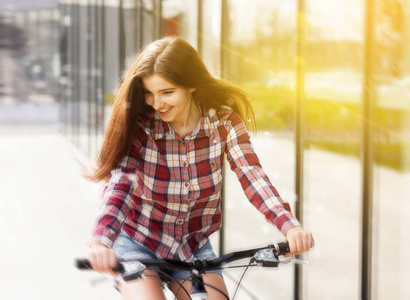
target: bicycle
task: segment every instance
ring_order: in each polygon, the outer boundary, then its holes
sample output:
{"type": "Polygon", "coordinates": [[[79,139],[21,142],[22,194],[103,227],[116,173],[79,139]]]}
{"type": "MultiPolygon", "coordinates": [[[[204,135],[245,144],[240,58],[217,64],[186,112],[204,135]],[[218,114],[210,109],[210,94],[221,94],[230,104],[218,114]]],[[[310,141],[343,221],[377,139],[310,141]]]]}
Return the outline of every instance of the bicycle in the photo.
{"type": "MultiPolygon", "coordinates": [[[[278,267],[282,264],[286,264],[292,262],[309,264],[308,261],[296,258],[292,258],[280,261],[279,257],[289,253],[289,245],[286,241],[281,243],[273,244],[263,247],[228,253],[212,260],[195,260],[192,262],[185,262],[169,260],[137,259],[118,259],[118,265],[113,270],[120,273],[124,281],[137,280],[145,275],[143,273],[146,269],[150,269],[156,267],[170,269],[187,270],[191,272],[191,276],[181,283],[177,281],[179,288],[189,296],[193,300],[208,300],[208,297],[202,275],[210,270],[244,267],[245,269],[238,283],[232,298],[234,300],[243,278],[249,267],[255,266],[273,268],[278,267]],[[250,258],[248,265],[230,266],[224,266],[228,264],[246,258],[250,258]],[[192,284],[192,288],[190,293],[183,287],[183,283],[187,280],[191,280],[192,284]]],[[[88,259],[76,259],[76,267],[81,270],[93,270],[88,259]]],[[[160,277],[168,283],[175,280],[163,271],[156,270],[160,277]]],[[[229,296],[218,290],[225,298],[229,300],[229,296]]],[[[217,288],[210,286],[212,288],[217,288]]]]}

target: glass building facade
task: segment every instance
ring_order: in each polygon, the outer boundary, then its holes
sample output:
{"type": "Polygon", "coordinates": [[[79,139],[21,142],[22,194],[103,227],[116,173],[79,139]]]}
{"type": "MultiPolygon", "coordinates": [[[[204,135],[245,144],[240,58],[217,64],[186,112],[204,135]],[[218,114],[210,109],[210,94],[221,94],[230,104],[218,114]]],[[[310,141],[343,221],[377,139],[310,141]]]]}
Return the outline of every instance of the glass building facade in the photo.
{"type": "Polygon", "coordinates": [[[22,0],[18,1],[5,0],[0,2],[0,104],[6,106],[15,104],[22,105],[29,103],[44,104],[52,103],[58,94],[58,84],[60,71],[59,40],[59,12],[57,0],[50,0],[35,2],[22,0]]]}
{"type": "MultiPolygon", "coordinates": [[[[235,82],[246,90],[254,106],[258,133],[252,140],[267,174],[284,199],[289,202],[306,229],[312,230],[317,247],[303,257],[311,261],[311,266],[282,267],[278,272],[255,270],[248,274],[241,293],[251,299],[406,299],[409,294],[410,263],[405,257],[410,241],[409,201],[410,187],[410,0],[340,0],[330,1],[316,0],[274,1],[252,0],[66,0],[60,2],[60,41],[61,75],[58,87],[63,133],[92,158],[96,157],[110,112],[110,107],[122,73],[135,58],[141,48],[157,38],[168,35],[179,35],[189,41],[198,51],[213,75],[235,82]]],[[[283,238],[247,201],[233,172],[227,169],[224,191],[224,229],[216,243],[221,253],[261,245],[283,238]]],[[[223,276],[234,281],[240,277],[240,271],[229,271],[223,276]]]]}

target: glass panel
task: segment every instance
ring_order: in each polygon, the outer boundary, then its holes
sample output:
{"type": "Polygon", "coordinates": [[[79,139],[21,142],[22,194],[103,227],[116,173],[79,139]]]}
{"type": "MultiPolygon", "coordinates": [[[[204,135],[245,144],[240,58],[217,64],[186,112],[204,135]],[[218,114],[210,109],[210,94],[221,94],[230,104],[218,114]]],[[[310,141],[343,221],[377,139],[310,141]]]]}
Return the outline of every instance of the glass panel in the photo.
{"type": "Polygon", "coordinates": [[[62,22],[65,25],[62,29],[61,48],[64,49],[61,54],[61,65],[60,94],[63,101],[63,106],[61,112],[62,121],[64,122],[64,132],[72,141],[73,125],[73,108],[74,80],[73,49],[73,45],[75,44],[75,40],[73,37],[74,24],[75,20],[73,14],[73,9],[72,5],[63,6],[64,16],[62,22]]]}
{"type": "Polygon", "coordinates": [[[180,36],[187,40],[192,46],[197,47],[198,31],[197,33],[198,23],[198,1],[166,0],[162,0],[162,11],[163,19],[162,30],[163,28],[162,36],[180,36]]]}
{"type": "Polygon", "coordinates": [[[410,221],[408,217],[410,210],[409,196],[410,192],[410,66],[410,21],[409,0],[403,1],[396,0],[386,1],[379,0],[374,2],[375,18],[374,76],[376,105],[375,110],[374,142],[375,160],[374,203],[373,273],[373,293],[379,299],[407,299],[410,292],[408,281],[410,277],[410,263],[407,258],[407,250],[410,246],[409,234],[410,230],[410,221]]]}
{"type": "Polygon", "coordinates": [[[137,33],[138,25],[139,18],[138,11],[135,4],[136,1],[132,0],[123,0],[123,35],[125,39],[123,42],[124,43],[125,61],[125,68],[135,61],[136,55],[140,49],[137,43],[138,31],[137,33]]]}
{"type": "Polygon", "coordinates": [[[155,15],[153,10],[153,0],[144,0],[143,13],[142,12],[143,25],[142,42],[143,42],[142,46],[145,47],[155,39],[155,15]]]}
{"type": "Polygon", "coordinates": [[[153,0],[142,0],[144,8],[147,10],[152,11],[154,9],[154,5],[153,0]]]}
{"type": "MultiPolygon", "coordinates": [[[[295,48],[296,1],[235,1],[228,1],[229,25],[229,47],[225,48],[226,77],[242,86],[248,93],[255,111],[258,134],[251,139],[265,172],[284,200],[294,206],[295,197],[294,190],[295,151],[294,136],[294,98],[295,76],[294,66],[295,48]]],[[[267,223],[263,215],[251,205],[245,196],[235,174],[227,166],[226,173],[225,199],[226,209],[224,217],[225,223],[225,239],[224,243],[226,252],[248,247],[265,245],[273,241],[281,241],[285,239],[275,227],[267,223]]],[[[270,270],[250,270],[245,280],[246,292],[254,299],[293,299],[293,267],[288,264],[275,273],[270,270]]],[[[227,276],[238,279],[241,271],[229,272],[227,276]]]]}
{"type": "Polygon", "coordinates": [[[109,97],[116,93],[118,82],[118,78],[120,77],[119,70],[119,28],[118,26],[119,22],[118,3],[116,3],[116,6],[104,6],[104,15],[105,23],[103,29],[104,33],[103,37],[104,41],[104,49],[105,53],[110,54],[105,56],[104,63],[104,83],[105,91],[109,97]],[[106,22],[110,19],[110,23],[106,22]]]}
{"type": "Polygon", "coordinates": [[[306,256],[315,268],[303,268],[304,294],[306,299],[356,299],[360,290],[360,263],[359,258],[360,250],[361,214],[361,162],[360,158],[361,136],[361,105],[363,62],[364,2],[355,0],[343,1],[325,1],[311,0],[306,2],[306,37],[304,46],[307,56],[298,62],[304,64],[305,70],[305,136],[306,140],[304,185],[305,199],[304,226],[313,232],[317,247],[306,256]]]}
{"type": "MultiPolygon", "coordinates": [[[[59,47],[61,64],[61,70],[53,71],[53,74],[60,72],[59,85],[60,119],[63,126],[63,132],[69,136],[72,142],[91,158],[95,158],[101,142],[103,117],[102,109],[103,101],[103,86],[102,77],[103,51],[104,47],[102,37],[104,33],[102,1],[94,1],[89,5],[62,5],[60,11],[61,35],[60,42],[54,42],[52,47],[59,47]]],[[[105,12],[112,13],[112,7],[108,7],[105,12]]]]}
{"type": "Polygon", "coordinates": [[[202,26],[203,30],[202,35],[202,41],[203,49],[201,54],[204,61],[207,67],[211,74],[215,76],[220,77],[221,61],[221,55],[220,51],[221,41],[221,0],[203,0],[203,5],[202,9],[203,15],[203,22],[202,26]]]}
{"type": "Polygon", "coordinates": [[[101,30],[101,9],[98,5],[98,3],[94,3],[88,7],[89,47],[88,51],[90,56],[89,67],[89,72],[88,76],[89,80],[88,84],[89,118],[90,131],[89,142],[89,155],[93,160],[99,152],[99,135],[101,131],[102,115],[99,108],[103,105],[102,101],[101,78],[102,73],[101,70],[101,52],[102,50],[100,38],[101,30]]]}
{"type": "Polygon", "coordinates": [[[78,124],[79,128],[79,148],[85,153],[89,154],[89,133],[90,127],[89,120],[90,106],[88,90],[89,92],[89,81],[88,77],[89,73],[89,48],[88,40],[89,36],[88,11],[88,7],[80,5],[78,7],[78,48],[78,61],[77,70],[79,78],[77,83],[79,106],[79,120],[78,124]]]}

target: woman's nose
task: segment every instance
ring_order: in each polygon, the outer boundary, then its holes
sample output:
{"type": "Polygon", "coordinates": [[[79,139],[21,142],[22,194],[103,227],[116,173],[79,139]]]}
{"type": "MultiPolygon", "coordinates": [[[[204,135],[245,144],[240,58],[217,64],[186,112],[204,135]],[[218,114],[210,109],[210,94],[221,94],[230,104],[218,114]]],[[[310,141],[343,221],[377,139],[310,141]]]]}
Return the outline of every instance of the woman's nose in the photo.
{"type": "Polygon", "coordinates": [[[146,98],[147,104],[148,104],[154,108],[156,110],[158,110],[161,106],[162,105],[159,97],[152,94],[151,94],[147,97],[146,98]]]}
{"type": "Polygon", "coordinates": [[[154,97],[153,107],[155,110],[159,110],[162,106],[161,99],[158,97],[154,97]]]}

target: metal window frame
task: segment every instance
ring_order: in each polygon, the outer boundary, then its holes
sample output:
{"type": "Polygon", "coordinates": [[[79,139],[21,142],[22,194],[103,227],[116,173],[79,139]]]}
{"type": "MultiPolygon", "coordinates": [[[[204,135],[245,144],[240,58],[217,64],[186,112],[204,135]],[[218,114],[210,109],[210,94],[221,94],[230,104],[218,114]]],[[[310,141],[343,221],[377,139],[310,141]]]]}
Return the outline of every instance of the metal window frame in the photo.
{"type": "MultiPolygon", "coordinates": [[[[296,53],[297,57],[296,62],[296,88],[295,111],[295,184],[296,204],[295,215],[301,224],[303,224],[303,217],[304,213],[303,209],[304,203],[304,134],[304,107],[305,85],[305,80],[304,59],[305,55],[304,42],[306,26],[305,21],[305,0],[298,0],[297,5],[297,22],[296,53]]],[[[294,270],[294,299],[302,299],[303,287],[303,275],[301,265],[295,263],[294,270]]]]}
{"type": "Polygon", "coordinates": [[[374,109],[373,100],[373,69],[374,23],[374,1],[370,0],[365,0],[364,56],[363,83],[362,106],[362,197],[362,209],[361,254],[361,299],[371,299],[372,263],[372,229],[373,207],[373,175],[374,177],[373,166],[374,162],[373,155],[373,128],[372,126],[374,118],[373,113],[374,109]]]}
{"type": "Polygon", "coordinates": [[[202,57],[203,47],[203,4],[203,0],[197,0],[197,13],[198,17],[197,22],[197,50],[200,56],[201,55],[202,57]]]}
{"type": "MultiPolygon", "coordinates": [[[[225,45],[227,45],[229,32],[228,31],[228,22],[224,16],[228,16],[228,0],[221,0],[221,16],[220,14],[221,22],[220,47],[220,70],[221,78],[224,78],[225,73],[226,69],[225,59],[226,55],[225,45]]],[[[220,238],[219,245],[219,251],[220,255],[225,254],[225,239],[224,218],[222,218],[222,221],[219,238],[220,238]]],[[[223,176],[221,195],[221,211],[224,215],[225,211],[225,196],[226,192],[225,187],[225,176],[223,176]]],[[[226,174],[225,170],[222,171],[226,174]]],[[[201,28],[202,31],[202,25],[201,28]]],[[[201,46],[202,49],[202,43],[201,46]]]]}

